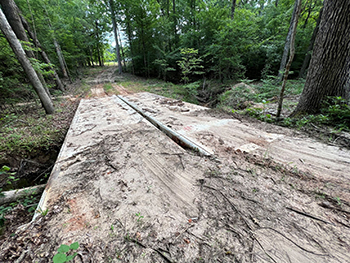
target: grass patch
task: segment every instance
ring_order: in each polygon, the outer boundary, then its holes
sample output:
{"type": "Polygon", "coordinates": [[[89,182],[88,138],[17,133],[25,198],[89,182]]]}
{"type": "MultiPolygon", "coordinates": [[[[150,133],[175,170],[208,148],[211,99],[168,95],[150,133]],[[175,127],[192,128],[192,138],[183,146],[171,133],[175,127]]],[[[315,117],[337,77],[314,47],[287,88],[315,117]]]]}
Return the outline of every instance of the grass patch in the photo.
{"type": "Polygon", "coordinates": [[[105,92],[108,93],[112,92],[114,89],[111,83],[105,83],[103,86],[105,92]]]}
{"type": "Polygon", "coordinates": [[[57,146],[61,144],[69,127],[69,124],[66,119],[66,114],[71,114],[70,111],[74,110],[75,106],[71,103],[63,103],[59,101],[55,101],[56,113],[53,115],[46,115],[44,110],[41,106],[36,104],[16,106],[16,108],[6,108],[0,115],[0,161],[5,162],[8,156],[12,156],[25,157],[38,148],[47,150],[54,145],[57,146]]]}
{"type": "MultiPolygon", "coordinates": [[[[158,79],[147,79],[147,80],[127,74],[123,74],[124,80],[117,83],[124,87],[128,90],[135,93],[140,92],[149,92],[157,94],[163,96],[175,99],[181,100],[192,103],[199,103],[194,96],[192,87],[189,88],[190,84],[188,85],[174,84],[170,82],[166,82],[158,79]]],[[[198,83],[192,84],[190,85],[198,85],[198,83]]]]}

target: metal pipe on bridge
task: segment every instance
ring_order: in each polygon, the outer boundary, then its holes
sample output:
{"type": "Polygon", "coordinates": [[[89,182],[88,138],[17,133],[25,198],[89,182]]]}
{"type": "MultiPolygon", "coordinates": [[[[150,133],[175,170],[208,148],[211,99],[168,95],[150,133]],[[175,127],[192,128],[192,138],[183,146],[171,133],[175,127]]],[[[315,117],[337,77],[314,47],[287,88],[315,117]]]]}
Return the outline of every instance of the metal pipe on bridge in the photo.
{"type": "Polygon", "coordinates": [[[182,147],[185,148],[193,150],[202,156],[210,157],[213,155],[198,145],[192,142],[188,139],[178,133],[147,114],[125,98],[119,95],[115,96],[118,98],[128,105],[132,108],[156,127],[163,132],[175,142],[182,147]]]}

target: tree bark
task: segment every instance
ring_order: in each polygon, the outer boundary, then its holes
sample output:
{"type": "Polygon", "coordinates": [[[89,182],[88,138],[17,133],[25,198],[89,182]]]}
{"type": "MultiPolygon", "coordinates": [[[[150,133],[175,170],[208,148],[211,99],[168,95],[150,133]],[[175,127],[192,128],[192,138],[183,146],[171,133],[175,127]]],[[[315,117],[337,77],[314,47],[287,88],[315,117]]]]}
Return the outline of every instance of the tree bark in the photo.
{"type": "Polygon", "coordinates": [[[323,10],[323,8],[321,8],[319,16],[316,23],[316,26],[313,32],[308,49],[301,68],[299,72],[299,78],[303,78],[305,75],[305,73],[311,59],[311,55],[314,45],[318,31],[321,18],[323,10]]]}
{"type": "Polygon", "coordinates": [[[109,0],[109,4],[111,15],[113,27],[114,36],[115,36],[116,47],[116,51],[118,64],[118,68],[119,74],[122,74],[122,66],[120,52],[118,37],[117,30],[117,26],[115,18],[115,13],[113,0],[109,0]]]}
{"type": "Polygon", "coordinates": [[[290,25],[286,39],[283,53],[279,70],[277,80],[276,78],[276,82],[281,82],[284,75],[284,72],[286,65],[289,51],[290,47],[291,36],[292,34],[293,22],[295,18],[297,10],[297,2],[298,0],[295,1],[293,13],[291,19],[290,25]]]}
{"type": "MultiPolygon", "coordinates": [[[[38,39],[37,39],[35,34],[32,32],[28,23],[25,18],[21,15],[20,17],[23,25],[26,30],[27,30],[29,37],[33,39],[33,41],[37,47],[38,47],[44,61],[49,65],[51,65],[51,62],[47,55],[38,39]]],[[[50,66],[50,70],[54,71],[53,72],[54,78],[57,86],[61,91],[65,91],[64,85],[63,84],[54,68],[50,66]]]]}
{"type": "Polygon", "coordinates": [[[0,27],[2,31],[23,68],[27,75],[35,90],[38,95],[47,114],[51,114],[54,113],[54,107],[50,97],[45,90],[36,73],[25,53],[21,44],[17,38],[1,9],[0,10],[0,27]]]}
{"type": "Polygon", "coordinates": [[[297,29],[298,19],[301,9],[301,0],[296,0],[295,4],[296,8],[296,12],[294,18],[292,22],[291,34],[290,47],[290,55],[284,74],[283,82],[279,98],[278,107],[276,117],[279,118],[281,113],[283,101],[283,99],[286,83],[291,65],[294,57],[295,51],[295,47],[294,42],[295,44],[295,38],[297,29]]]}
{"type": "Polygon", "coordinates": [[[349,100],[350,86],[350,12],[350,1],[338,0],[328,0],[324,2],[324,8],[320,24],[319,31],[317,35],[314,48],[307,76],[305,86],[296,109],[291,116],[295,116],[308,113],[317,113],[321,107],[322,101],[328,96],[339,96],[347,101],[349,100]]]}

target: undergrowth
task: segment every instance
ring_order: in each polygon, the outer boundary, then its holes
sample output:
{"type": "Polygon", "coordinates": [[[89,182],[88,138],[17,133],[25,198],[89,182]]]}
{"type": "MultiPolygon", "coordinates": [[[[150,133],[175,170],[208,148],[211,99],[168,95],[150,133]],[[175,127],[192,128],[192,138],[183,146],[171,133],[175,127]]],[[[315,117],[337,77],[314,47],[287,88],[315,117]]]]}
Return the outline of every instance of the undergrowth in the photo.
{"type": "Polygon", "coordinates": [[[6,156],[14,154],[18,156],[26,157],[27,154],[38,148],[47,150],[54,145],[58,145],[63,141],[67,127],[63,123],[64,114],[61,113],[67,109],[60,105],[60,102],[56,102],[56,115],[46,115],[43,109],[37,105],[32,105],[28,109],[28,105],[18,106],[15,108],[6,108],[0,115],[0,161],[6,159],[6,156]]]}
{"type": "Polygon", "coordinates": [[[200,87],[200,82],[195,82],[184,85],[179,84],[175,84],[157,79],[147,79],[147,80],[130,75],[126,74],[124,75],[125,81],[117,82],[128,90],[132,92],[140,92],[144,91],[153,93],[170,98],[177,99],[192,103],[198,103],[198,102],[195,96],[197,93],[196,89],[200,87]]]}
{"type": "MultiPolygon", "coordinates": [[[[330,126],[334,134],[343,131],[350,132],[350,109],[348,103],[339,97],[327,98],[323,104],[319,114],[309,115],[298,118],[285,117],[282,121],[276,120],[273,115],[276,111],[278,98],[281,87],[276,85],[273,77],[268,78],[254,85],[251,80],[242,80],[242,83],[235,85],[223,93],[219,98],[220,104],[217,106],[225,110],[247,115],[265,122],[274,123],[287,127],[300,129],[314,125],[330,126]]],[[[288,80],[285,94],[285,98],[292,97],[296,98],[301,93],[306,80],[288,80]]],[[[283,108],[287,117],[297,104],[298,99],[290,101],[285,99],[283,104],[283,108]]]]}

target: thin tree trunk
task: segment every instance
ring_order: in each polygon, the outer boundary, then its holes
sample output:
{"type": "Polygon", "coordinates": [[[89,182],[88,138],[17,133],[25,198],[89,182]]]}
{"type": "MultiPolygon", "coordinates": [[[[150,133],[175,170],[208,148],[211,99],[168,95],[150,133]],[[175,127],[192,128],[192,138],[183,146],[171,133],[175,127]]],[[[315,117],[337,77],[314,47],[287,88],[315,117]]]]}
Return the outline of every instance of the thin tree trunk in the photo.
{"type": "Polygon", "coordinates": [[[99,41],[98,26],[98,22],[99,21],[95,20],[95,24],[96,30],[95,35],[97,43],[96,45],[97,53],[99,64],[100,67],[102,67],[102,65],[103,67],[101,58],[100,45],[99,41]]]}
{"type": "Polygon", "coordinates": [[[65,65],[64,61],[64,57],[63,56],[59,45],[55,37],[54,36],[53,41],[58,58],[60,65],[63,76],[63,77],[68,79],[69,78],[68,75],[65,65]]]}
{"type": "Polygon", "coordinates": [[[174,48],[175,50],[179,41],[179,38],[177,32],[177,27],[176,10],[176,1],[174,0],[172,1],[173,5],[173,30],[174,36],[175,48],[174,48]]]}
{"type": "MultiPolygon", "coordinates": [[[[144,66],[148,73],[148,67],[147,63],[146,52],[144,36],[144,29],[143,22],[141,24],[141,33],[142,49],[144,64],[144,66]]],[[[143,18],[142,16],[141,21],[143,21],[143,18]]],[[[149,77],[148,74],[147,77],[149,77]]]]}
{"type": "Polygon", "coordinates": [[[131,35],[131,28],[129,20],[130,21],[128,18],[128,14],[126,17],[127,19],[126,26],[128,38],[129,43],[130,47],[131,60],[132,74],[135,74],[134,64],[133,57],[134,53],[133,52],[133,45],[131,35]]]}
{"type": "Polygon", "coordinates": [[[286,39],[283,53],[279,70],[278,75],[276,81],[278,83],[282,80],[287,61],[288,55],[290,48],[291,35],[292,35],[293,22],[296,16],[297,6],[297,4],[298,0],[296,0],[291,20],[290,25],[286,39]]]}
{"type": "MultiPolygon", "coordinates": [[[[30,0],[27,0],[27,4],[29,11],[31,15],[31,17],[33,24],[34,38],[31,39],[34,39],[32,40],[37,39],[37,34],[36,30],[34,17],[32,11],[29,1],[30,0]]],[[[19,14],[21,18],[21,21],[23,17],[21,13],[19,13],[19,14]]],[[[36,43],[33,44],[36,45],[36,43]]],[[[23,21],[22,22],[23,24],[23,21]]]]}
{"type": "Polygon", "coordinates": [[[349,72],[350,64],[350,1],[336,0],[324,2],[324,8],[310,63],[306,79],[306,83],[298,104],[291,116],[295,116],[308,113],[317,113],[322,105],[322,101],[328,96],[339,96],[348,102],[350,95],[350,76],[349,72]]]}
{"type": "Polygon", "coordinates": [[[43,185],[40,185],[19,189],[3,192],[4,196],[0,197],[0,205],[8,204],[11,203],[15,202],[20,199],[26,197],[41,195],[44,190],[46,186],[46,184],[41,184],[43,185]]]}
{"type": "Polygon", "coordinates": [[[37,39],[35,34],[32,32],[28,23],[22,15],[20,16],[21,20],[24,27],[27,30],[28,34],[35,44],[39,49],[43,59],[49,66],[51,71],[53,71],[54,78],[57,86],[61,91],[65,91],[64,85],[63,84],[58,75],[56,71],[52,66],[51,68],[51,62],[47,55],[38,39],[37,39]]]}
{"type": "Polygon", "coordinates": [[[235,19],[234,18],[235,9],[236,5],[236,0],[232,0],[231,9],[231,20],[235,19]]]}
{"type": "Polygon", "coordinates": [[[119,41],[120,39],[120,44],[119,44],[122,55],[124,67],[126,66],[125,56],[123,47],[121,39],[120,32],[121,31],[117,30],[118,36],[119,41]]]}
{"type": "Polygon", "coordinates": [[[55,32],[52,25],[50,18],[45,6],[43,8],[46,15],[48,21],[48,25],[50,29],[53,33],[53,41],[58,58],[63,76],[63,77],[69,79],[71,83],[72,81],[69,75],[68,70],[65,65],[66,65],[65,60],[63,55],[59,44],[55,36],[55,32]]]}
{"type": "Polygon", "coordinates": [[[0,27],[2,31],[14,52],[27,75],[35,90],[38,95],[47,114],[51,114],[54,113],[54,107],[50,97],[45,90],[36,73],[25,53],[21,44],[17,38],[10,25],[7,21],[5,16],[2,10],[0,8],[0,27]]]}
{"type": "Polygon", "coordinates": [[[95,65],[94,66],[94,62],[93,53],[91,47],[89,47],[90,58],[92,65],[93,69],[95,65]]]}
{"type": "Polygon", "coordinates": [[[314,45],[319,28],[319,25],[321,20],[323,9],[324,8],[321,8],[319,16],[317,20],[316,26],[313,32],[308,49],[301,68],[299,72],[299,78],[303,78],[305,75],[305,73],[311,59],[311,55],[314,45]]]}
{"type": "Polygon", "coordinates": [[[296,0],[295,5],[295,11],[296,9],[295,15],[292,22],[291,36],[290,45],[290,54],[289,58],[284,74],[283,82],[281,90],[278,104],[278,108],[276,117],[279,118],[281,113],[283,101],[283,99],[286,83],[291,65],[294,57],[295,51],[295,44],[294,46],[297,28],[298,20],[301,8],[301,0],[296,0]]]}
{"type": "MultiPolygon", "coordinates": [[[[29,44],[29,40],[27,36],[24,28],[19,14],[20,12],[16,4],[13,0],[3,0],[0,2],[4,13],[7,19],[7,20],[18,39],[26,43],[27,48],[24,49],[27,56],[27,57],[31,58],[35,58],[35,55],[31,48],[29,44]]],[[[41,72],[37,71],[37,74],[44,88],[48,94],[50,97],[50,93],[48,89],[44,78],[41,72]]]]}
{"type": "Polygon", "coordinates": [[[109,0],[109,3],[111,15],[113,27],[114,36],[115,36],[116,47],[116,51],[118,64],[118,68],[119,74],[122,74],[122,68],[120,52],[119,45],[117,30],[117,26],[115,18],[115,12],[114,7],[113,0],[109,0]]]}

